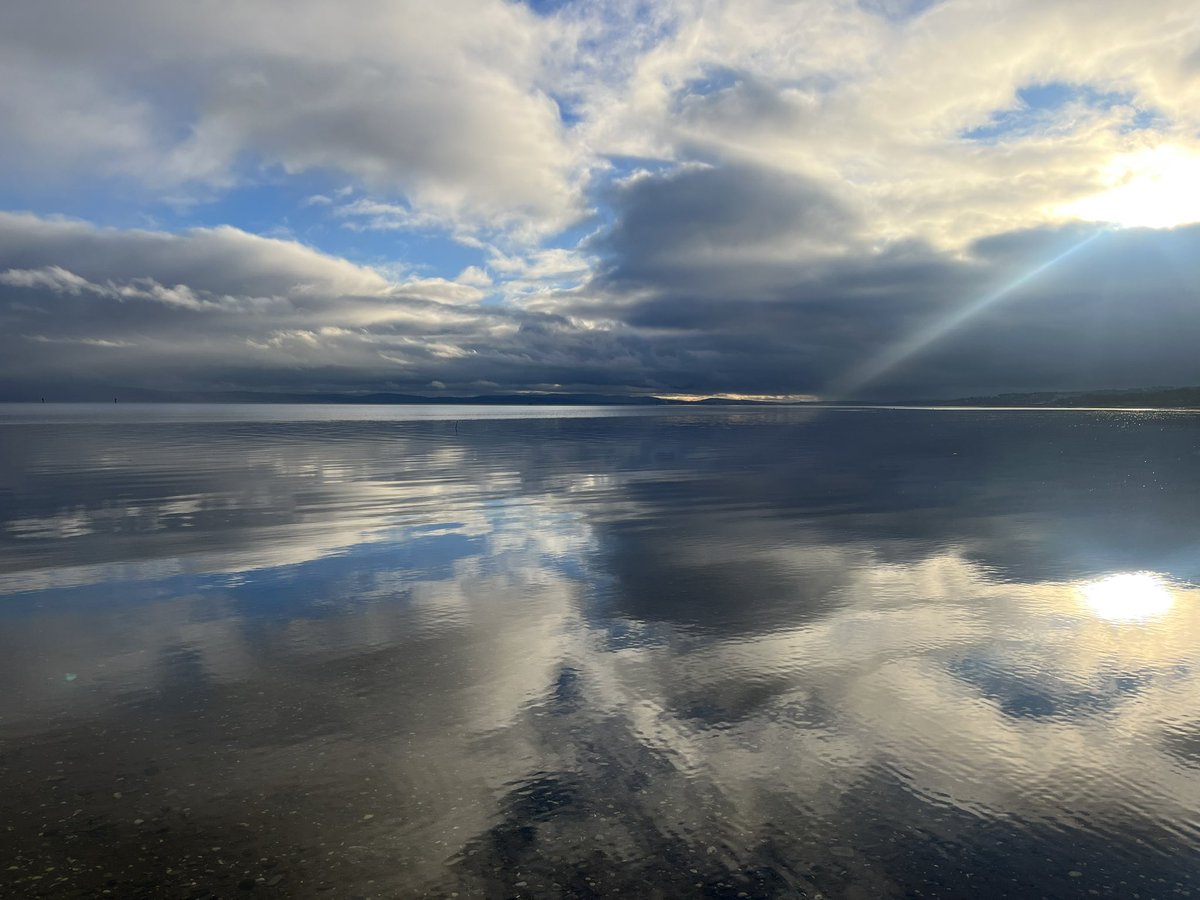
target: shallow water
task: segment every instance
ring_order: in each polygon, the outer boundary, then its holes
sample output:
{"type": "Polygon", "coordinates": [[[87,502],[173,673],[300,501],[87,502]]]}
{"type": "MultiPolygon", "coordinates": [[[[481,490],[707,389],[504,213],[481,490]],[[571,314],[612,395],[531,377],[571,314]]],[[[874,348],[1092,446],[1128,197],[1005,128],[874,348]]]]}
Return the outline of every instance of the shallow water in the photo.
{"type": "Polygon", "coordinates": [[[1200,893],[1200,415],[1162,413],[901,410],[128,407],[0,407],[0,847],[0,894],[7,896],[474,896],[1175,897],[1200,893]]]}

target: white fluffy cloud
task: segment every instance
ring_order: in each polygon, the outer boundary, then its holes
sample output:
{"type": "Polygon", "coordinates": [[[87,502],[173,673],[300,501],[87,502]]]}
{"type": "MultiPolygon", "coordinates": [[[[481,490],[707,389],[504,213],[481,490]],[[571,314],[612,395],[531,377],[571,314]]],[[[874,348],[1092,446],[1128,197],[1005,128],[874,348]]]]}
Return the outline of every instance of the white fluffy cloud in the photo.
{"type": "Polygon", "coordinates": [[[1103,166],[1112,156],[1167,142],[1196,150],[1200,85],[1194,10],[1176,0],[1005,4],[950,2],[910,8],[832,0],[801,4],[764,0],[736,4],[678,0],[648,9],[622,2],[566,5],[551,17],[499,0],[387,3],[364,1],[335,9],[318,3],[84,5],[57,2],[10,7],[0,13],[0,106],[7,120],[3,147],[12,171],[47,180],[115,175],[153,190],[228,186],[266,166],[347,173],[379,197],[355,211],[400,228],[437,222],[454,228],[497,227],[529,237],[553,233],[583,211],[590,176],[612,154],[747,163],[851,188],[871,209],[871,233],[887,239],[920,234],[949,244],[1053,219],[1062,205],[1105,188],[1103,166]],[[1063,84],[1092,92],[1048,110],[1029,110],[1028,128],[1010,127],[1002,140],[975,141],[963,136],[1021,108],[1020,88],[1063,84]],[[1132,127],[1138,116],[1153,118],[1153,127],[1132,127]]]}
{"type": "Polygon", "coordinates": [[[757,0],[738,4],[681,4],[673,33],[639,56],[629,77],[590,94],[590,141],[595,146],[626,154],[748,162],[780,172],[806,175],[854,191],[870,209],[869,232],[884,240],[920,236],[957,246],[986,234],[1062,219],[1054,206],[1107,188],[1102,168],[1115,155],[1167,142],[1200,151],[1200,68],[1195,10],[1175,0],[1133,5],[1122,3],[940,3],[911,16],[884,15],[866,5],[840,1],[796,4],[757,0]],[[1072,87],[1080,96],[1049,109],[1030,108],[1018,91],[1045,85],[1072,87]],[[1011,119],[998,140],[972,140],[969,133],[1007,115],[1011,119]],[[1133,128],[1140,116],[1154,123],[1133,128]]]}
{"type": "Polygon", "coordinates": [[[1151,258],[1183,252],[1200,217],[1200,32],[1190,5],[1171,0],[993,4],[776,0],[564,3],[547,12],[503,0],[385,3],[161,4],[135,0],[107,6],[53,2],[0,9],[0,151],[8,163],[0,181],[38,210],[0,221],[0,307],[11,336],[5,378],[84,375],[148,384],[170,358],[182,384],[577,389],[673,392],[815,393],[851,373],[1052,257],[1085,221],[1175,227],[1151,236],[1114,238],[1135,278],[1075,269],[1076,280],[1036,286],[992,324],[1005,341],[937,340],[896,389],[935,393],[1186,381],[1181,340],[1195,331],[1189,286],[1151,258]],[[104,229],[106,200],[153,216],[167,197],[199,203],[228,195],[256,205],[252,216],[231,200],[228,225],[156,230],[104,229]],[[370,268],[293,240],[256,237],[251,230],[320,241],[331,232],[372,245],[370,268]],[[1084,361],[1051,349],[1081,319],[1102,335],[1084,361]],[[448,234],[463,252],[431,264],[422,254],[448,234]],[[236,192],[282,190],[300,187],[274,207],[236,192]],[[1140,302],[1139,347],[1116,341],[1140,302]],[[325,228],[296,230],[288,208],[325,228]],[[96,225],[53,218],[83,208],[96,225]]]}
{"type": "Polygon", "coordinates": [[[357,3],[335,7],[319,3],[236,4],[208,2],[184,6],[135,1],[106,7],[65,3],[7,7],[0,15],[5,77],[0,82],[0,107],[6,120],[4,147],[7,158],[37,177],[118,175],[154,190],[197,183],[227,185],[260,165],[279,165],[288,173],[321,168],[345,172],[377,192],[402,194],[427,213],[449,221],[539,230],[564,225],[580,208],[583,158],[561,125],[556,104],[539,85],[542,49],[551,25],[513,3],[453,2],[357,3]]]}

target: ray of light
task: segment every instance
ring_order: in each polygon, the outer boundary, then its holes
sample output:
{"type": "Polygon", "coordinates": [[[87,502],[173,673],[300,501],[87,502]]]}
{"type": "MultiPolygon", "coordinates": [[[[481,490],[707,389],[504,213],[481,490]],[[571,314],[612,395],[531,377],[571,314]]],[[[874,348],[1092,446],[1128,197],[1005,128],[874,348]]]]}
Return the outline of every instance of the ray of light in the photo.
{"type": "Polygon", "coordinates": [[[1102,228],[1053,257],[1021,275],[1007,284],[974,301],[953,310],[941,318],[887,347],[883,351],[833,383],[821,396],[828,399],[854,399],[856,393],[978,314],[1011,295],[1050,269],[1090,244],[1103,234],[1108,233],[1111,228],[1102,228]]]}

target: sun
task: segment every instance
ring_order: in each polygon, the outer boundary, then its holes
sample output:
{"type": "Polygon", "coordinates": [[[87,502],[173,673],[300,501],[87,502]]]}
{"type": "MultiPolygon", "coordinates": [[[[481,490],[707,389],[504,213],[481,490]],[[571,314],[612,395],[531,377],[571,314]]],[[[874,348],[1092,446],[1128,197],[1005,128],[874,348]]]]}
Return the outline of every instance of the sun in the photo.
{"type": "Polygon", "coordinates": [[[1055,211],[1060,215],[1081,220],[1107,223],[1126,228],[1140,227],[1162,229],[1200,222],[1200,153],[1169,144],[1114,157],[1104,168],[1104,177],[1110,186],[1100,193],[1057,207],[1055,211]]]}
{"type": "Polygon", "coordinates": [[[1140,622],[1160,617],[1168,613],[1174,604],[1174,595],[1161,577],[1148,571],[1116,574],[1081,585],[1079,589],[1083,599],[1090,610],[1102,619],[1114,622],[1140,622]]]}

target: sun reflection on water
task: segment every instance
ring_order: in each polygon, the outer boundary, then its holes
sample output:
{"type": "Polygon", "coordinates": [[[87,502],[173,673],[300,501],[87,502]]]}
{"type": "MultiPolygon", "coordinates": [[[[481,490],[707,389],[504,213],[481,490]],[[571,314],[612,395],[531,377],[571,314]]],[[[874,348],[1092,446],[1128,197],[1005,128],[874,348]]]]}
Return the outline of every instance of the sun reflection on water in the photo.
{"type": "Polygon", "coordinates": [[[1171,610],[1175,601],[1173,593],[1163,578],[1151,572],[1132,572],[1115,574],[1081,585],[1079,589],[1084,601],[1090,610],[1102,619],[1113,622],[1138,623],[1160,618],[1171,610]]]}

